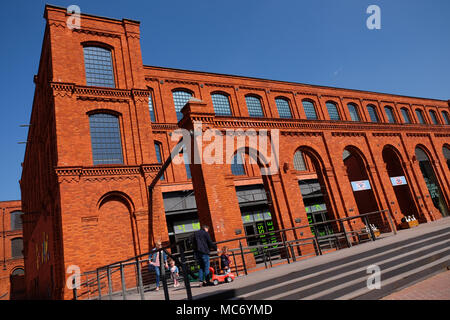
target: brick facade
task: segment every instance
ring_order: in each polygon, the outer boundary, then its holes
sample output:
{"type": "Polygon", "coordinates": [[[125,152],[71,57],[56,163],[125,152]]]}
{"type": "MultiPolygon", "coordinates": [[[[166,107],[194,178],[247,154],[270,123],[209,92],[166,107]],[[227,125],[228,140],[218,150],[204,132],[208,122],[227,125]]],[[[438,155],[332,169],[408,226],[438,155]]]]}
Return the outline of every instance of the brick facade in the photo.
{"type": "Polygon", "coordinates": [[[22,236],[21,209],[21,201],[2,201],[0,204],[1,219],[0,224],[1,239],[0,252],[1,261],[0,272],[0,300],[16,299],[20,299],[24,298],[25,291],[24,272],[24,261],[21,248],[22,236]]]}
{"type": "MultiPolygon", "coordinates": [[[[167,244],[169,240],[163,197],[163,193],[194,189],[199,222],[211,225],[213,238],[218,241],[236,237],[236,230],[244,230],[235,186],[262,184],[270,197],[270,211],[277,229],[291,228],[308,222],[298,180],[316,178],[326,190],[325,199],[331,218],[341,218],[367,212],[355,199],[350,183],[357,167],[363,171],[358,175],[371,183],[371,208],[386,209],[398,225],[403,215],[383,159],[383,151],[387,148],[394,152],[402,169],[420,222],[426,222],[441,218],[442,214],[433,204],[414,152],[419,145],[430,158],[446,207],[450,207],[450,171],[442,149],[450,146],[450,127],[444,124],[443,111],[450,113],[449,101],[428,99],[201,72],[149,66],[143,65],[140,47],[139,22],[125,19],[118,20],[88,15],[81,15],[81,29],[70,30],[65,23],[68,17],[64,8],[45,6],[46,26],[31,118],[31,122],[21,181],[22,203],[24,214],[24,245],[27,292],[29,298],[71,299],[71,292],[65,287],[67,266],[78,265],[82,272],[148,251],[158,238],[167,244]],[[160,143],[163,161],[168,158],[177,141],[172,141],[171,134],[179,127],[191,129],[200,119],[205,128],[226,129],[278,129],[280,146],[279,161],[280,170],[274,175],[261,175],[258,164],[245,163],[245,176],[232,176],[229,164],[220,165],[190,164],[192,179],[188,179],[184,164],[171,164],[150,194],[149,187],[161,166],[156,157],[154,142],[160,143]],[[89,115],[97,112],[106,112],[118,116],[122,143],[123,165],[93,165],[89,115]],[[115,88],[93,87],[86,84],[83,53],[83,46],[88,44],[108,48],[112,54],[115,88]],[[172,93],[177,88],[187,91],[201,101],[192,101],[183,108],[183,119],[178,123],[172,93]],[[232,116],[215,116],[211,95],[218,91],[229,98],[232,116]],[[257,96],[261,100],[264,118],[249,117],[246,105],[245,95],[257,96]],[[280,118],[275,101],[280,96],[289,102],[293,119],[280,118]],[[306,172],[293,169],[293,157],[298,149],[305,155],[306,172]],[[307,120],[302,103],[305,99],[314,103],[317,120],[307,120]],[[341,121],[331,120],[325,104],[330,101],[336,103],[341,121]],[[358,163],[344,165],[343,154],[345,148],[357,156],[358,163]],[[352,121],[347,106],[350,102],[357,106],[361,121],[352,121]],[[366,107],[370,104],[376,106],[379,123],[372,123],[366,107]],[[389,123],[384,110],[385,106],[393,107],[396,123],[389,123]],[[428,124],[419,124],[415,109],[422,109],[428,124]],[[412,124],[405,124],[400,108],[408,109],[412,124]],[[149,95],[152,100],[156,121],[152,123],[149,112],[149,95]],[[429,110],[435,110],[440,124],[432,125],[429,110]]],[[[304,231],[303,237],[311,236],[310,231],[304,231]]]]}

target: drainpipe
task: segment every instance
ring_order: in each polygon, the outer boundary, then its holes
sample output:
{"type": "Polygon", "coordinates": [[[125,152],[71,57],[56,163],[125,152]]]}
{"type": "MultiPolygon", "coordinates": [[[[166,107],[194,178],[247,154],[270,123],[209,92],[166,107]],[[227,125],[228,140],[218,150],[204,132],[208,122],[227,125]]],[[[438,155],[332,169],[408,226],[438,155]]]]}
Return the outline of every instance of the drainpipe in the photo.
{"type": "Polygon", "coordinates": [[[3,209],[2,224],[3,242],[3,270],[6,270],[6,251],[5,238],[6,234],[5,227],[5,208],[1,208],[3,209]]]}

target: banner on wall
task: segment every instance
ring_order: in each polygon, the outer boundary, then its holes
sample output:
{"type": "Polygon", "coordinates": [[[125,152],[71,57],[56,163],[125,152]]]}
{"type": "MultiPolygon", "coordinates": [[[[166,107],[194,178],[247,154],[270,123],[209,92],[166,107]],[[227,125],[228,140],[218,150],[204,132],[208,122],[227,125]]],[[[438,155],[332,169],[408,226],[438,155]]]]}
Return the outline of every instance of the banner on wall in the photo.
{"type": "Polygon", "coordinates": [[[405,176],[398,176],[396,177],[390,177],[391,182],[393,186],[406,185],[407,183],[405,176]]]}
{"type": "Polygon", "coordinates": [[[369,180],[362,180],[360,181],[355,181],[351,182],[352,187],[353,191],[357,191],[370,190],[371,188],[369,180]]]}

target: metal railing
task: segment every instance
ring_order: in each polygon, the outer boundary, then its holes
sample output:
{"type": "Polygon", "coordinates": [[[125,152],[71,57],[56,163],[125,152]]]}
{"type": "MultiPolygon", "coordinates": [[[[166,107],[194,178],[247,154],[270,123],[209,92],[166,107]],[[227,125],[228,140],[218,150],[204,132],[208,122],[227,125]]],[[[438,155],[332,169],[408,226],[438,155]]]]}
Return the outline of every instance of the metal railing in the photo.
{"type": "MultiPolygon", "coordinates": [[[[321,255],[327,250],[337,250],[367,241],[374,241],[383,233],[392,232],[396,235],[396,229],[387,209],[355,216],[319,222],[295,227],[272,231],[215,242],[216,246],[230,244],[229,250],[232,262],[232,268],[237,276],[246,275],[252,270],[273,267],[274,264],[289,263],[314,255],[321,255]],[[328,234],[323,234],[324,226],[328,226],[327,230],[333,230],[328,234]],[[313,236],[302,237],[305,232],[313,236]]],[[[74,299],[105,299],[105,292],[108,299],[119,297],[125,300],[129,297],[145,300],[145,292],[150,291],[153,273],[148,270],[149,255],[162,251],[180,267],[180,284],[183,280],[187,299],[192,300],[192,292],[190,282],[197,279],[196,271],[199,267],[192,250],[184,251],[181,241],[171,245],[124,260],[100,267],[93,271],[86,272],[81,275],[81,285],[73,290],[74,299]]],[[[160,276],[166,301],[170,299],[168,286],[171,281],[164,266],[163,254],[159,254],[160,260],[160,276]]],[[[210,252],[211,265],[216,273],[220,272],[219,251],[210,252]]]]}

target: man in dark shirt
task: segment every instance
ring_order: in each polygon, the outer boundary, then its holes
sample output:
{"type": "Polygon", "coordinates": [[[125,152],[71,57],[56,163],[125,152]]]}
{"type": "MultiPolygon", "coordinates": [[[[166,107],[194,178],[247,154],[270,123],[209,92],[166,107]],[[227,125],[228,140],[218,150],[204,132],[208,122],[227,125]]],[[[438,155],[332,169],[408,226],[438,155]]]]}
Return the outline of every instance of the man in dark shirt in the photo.
{"type": "Polygon", "coordinates": [[[208,280],[209,273],[210,261],[209,257],[210,249],[217,250],[216,245],[212,241],[210,236],[208,232],[209,227],[203,224],[202,228],[194,233],[194,239],[193,243],[194,247],[194,252],[196,259],[200,265],[199,274],[199,280],[203,285],[207,285],[209,281],[208,280]]]}

